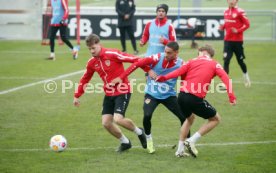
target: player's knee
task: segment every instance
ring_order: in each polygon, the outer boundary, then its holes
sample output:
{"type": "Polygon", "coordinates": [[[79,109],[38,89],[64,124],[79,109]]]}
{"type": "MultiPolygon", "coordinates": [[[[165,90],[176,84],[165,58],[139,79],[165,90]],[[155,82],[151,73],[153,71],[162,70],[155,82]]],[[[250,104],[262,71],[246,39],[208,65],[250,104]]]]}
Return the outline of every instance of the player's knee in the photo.
{"type": "Polygon", "coordinates": [[[221,116],[217,113],[214,117],[210,118],[210,120],[215,121],[218,125],[221,121],[221,116]]]}
{"type": "Polygon", "coordinates": [[[113,120],[116,124],[120,124],[121,122],[124,118],[121,114],[115,114],[113,120]]]}
{"type": "Polygon", "coordinates": [[[61,39],[62,41],[66,41],[67,39],[65,35],[61,35],[61,39]]]}
{"type": "Polygon", "coordinates": [[[149,114],[145,113],[143,119],[143,121],[150,121],[152,117],[152,114],[149,114]]]}
{"type": "Polygon", "coordinates": [[[105,129],[109,129],[111,127],[112,123],[113,122],[107,121],[102,121],[102,125],[105,129]]]}
{"type": "Polygon", "coordinates": [[[195,115],[193,114],[191,115],[187,118],[189,120],[187,121],[193,122],[195,118],[195,115]]]}

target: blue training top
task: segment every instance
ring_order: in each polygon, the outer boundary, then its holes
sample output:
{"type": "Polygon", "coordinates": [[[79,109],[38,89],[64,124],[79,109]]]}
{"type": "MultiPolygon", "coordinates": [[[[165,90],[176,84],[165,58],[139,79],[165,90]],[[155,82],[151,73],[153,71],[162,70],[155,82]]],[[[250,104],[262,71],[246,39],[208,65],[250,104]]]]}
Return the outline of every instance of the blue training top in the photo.
{"type": "Polygon", "coordinates": [[[51,0],[52,9],[52,13],[51,24],[60,24],[61,21],[64,15],[64,10],[62,4],[62,0],[51,0]]]}
{"type": "Polygon", "coordinates": [[[170,22],[167,21],[166,24],[160,27],[156,25],[156,24],[154,19],[151,23],[149,30],[150,35],[148,43],[149,44],[147,50],[145,57],[146,55],[146,57],[151,55],[159,53],[164,52],[165,46],[164,44],[160,43],[159,39],[160,41],[161,36],[168,40],[169,36],[169,28],[170,22]]]}
{"type": "MultiPolygon", "coordinates": [[[[176,96],[175,86],[177,81],[177,78],[174,78],[169,80],[165,82],[157,82],[148,76],[147,79],[147,84],[145,88],[145,93],[146,93],[152,96],[157,99],[165,99],[171,96],[176,96]]],[[[183,60],[178,57],[177,58],[176,64],[173,67],[169,68],[163,68],[162,65],[165,55],[164,53],[161,53],[161,57],[160,57],[159,61],[152,70],[154,70],[155,71],[157,75],[165,75],[181,67],[183,60]]]]}

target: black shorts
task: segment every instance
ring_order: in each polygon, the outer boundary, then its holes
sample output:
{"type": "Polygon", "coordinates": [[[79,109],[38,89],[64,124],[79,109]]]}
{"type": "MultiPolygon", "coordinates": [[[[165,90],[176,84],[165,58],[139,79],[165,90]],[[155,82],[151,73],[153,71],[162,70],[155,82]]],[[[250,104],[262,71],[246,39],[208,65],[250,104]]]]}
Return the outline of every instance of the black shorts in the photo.
{"type": "Polygon", "coordinates": [[[130,93],[125,93],[127,94],[123,94],[116,96],[105,96],[103,102],[103,104],[102,115],[107,114],[109,114],[113,115],[115,113],[121,114],[121,115],[125,116],[125,113],[129,103],[131,95],[130,93]]]}
{"type": "Polygon", "coordinates": [[[144,116],[152,116],[153,113],[156,108],[160,103],[162,104],[176,116],[180,120],[181,124],[186,120],[184,119],[186,119],[181,111],[181,110],[177,102],[177,97],[175,96],[171,96],[165,99],[157,99],[152,96],[148,94],[145,95],[145,96],[143,108],[144,112],[144,116]]]}
{"type": "Polygon", "coordinates": [[[217,113],[215,108],[205,100],[189,93],[180,92],[178,96],[178,103],[185,117],[189,117],[193,113],[205,119],[208,119],[215,116],[216,114],[217,113]]]}
{"type": "Polygon", "coordinates": [[[237,60],[241,60],[245,59],[243,44],[243,41],[224,41],[224,58],[230,60],[232,58],[233,54],[233,52],[236,56],[237,60]]]}

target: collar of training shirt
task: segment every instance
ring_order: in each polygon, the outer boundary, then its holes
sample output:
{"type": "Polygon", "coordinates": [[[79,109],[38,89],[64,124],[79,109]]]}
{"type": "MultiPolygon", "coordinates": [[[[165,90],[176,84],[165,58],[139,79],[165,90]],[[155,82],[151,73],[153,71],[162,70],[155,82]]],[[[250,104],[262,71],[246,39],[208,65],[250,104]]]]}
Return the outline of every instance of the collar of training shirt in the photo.
{"type": "Polygon", "coordinates": [[[156,17],[155,22],[155,24],[161,26],[165,25],[165,24],[167,21],[167,17],[164,17],[164,18],[160,20],[160,19],[156,17]]]}
{"type": "Polygon", "coordinates": [[[176,64],[177,58],[173,60],[169,61],[165,58],[164,59],[162,63],[162,67],[165,68],[170,68],[174,66],[176,64]]]}

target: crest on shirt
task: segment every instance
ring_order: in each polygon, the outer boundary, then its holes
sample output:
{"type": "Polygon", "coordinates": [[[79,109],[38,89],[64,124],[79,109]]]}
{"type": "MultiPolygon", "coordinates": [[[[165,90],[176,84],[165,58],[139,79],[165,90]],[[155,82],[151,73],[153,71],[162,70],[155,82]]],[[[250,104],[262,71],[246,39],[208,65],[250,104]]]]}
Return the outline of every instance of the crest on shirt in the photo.
{"type": "Polygon", "coordinates": [[[99,68],[99,66],[100,65],[96,64],[94,66],[95,69],[99,68]]]}
{"type": "Polygon", "coordinates": [[[235,14],[234,12],[232,15],[233,18],[236,18],[237,16],[236,12],[235,14]]]}
{"type": "Polygon", "coordinates": [[[148,104],[151,102],[151,99],[147,98],[146,100],[145,98],[145,103],[148,104]]]}
{"type": "Polygon", "coordinates": [[[106,66],[110,66],[110,60],[105,60],[105,62],[106,66]]]}

